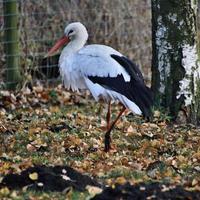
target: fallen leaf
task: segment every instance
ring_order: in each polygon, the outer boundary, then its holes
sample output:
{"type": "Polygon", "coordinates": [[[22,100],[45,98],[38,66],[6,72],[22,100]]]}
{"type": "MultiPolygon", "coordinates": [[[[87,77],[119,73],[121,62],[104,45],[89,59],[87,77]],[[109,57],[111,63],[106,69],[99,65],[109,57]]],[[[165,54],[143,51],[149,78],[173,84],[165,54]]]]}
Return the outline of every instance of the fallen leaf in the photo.
{"type": "Polygon", "coordinates": [[[155,118],[159,118],[161,114],[160,111],[156,110],[154,112],[154,116],[155,118]]]}
{"type": "Polygon", "coordinates": [[[34,181],[37,180],[38,180],[38,173],[36,172],[32,172],[34,173],[29,174],[29,178],[34,181]]]}
{"type": "Polygon", "coordinates": [[[62,178],[67,181],[72,179],[69,178],[71,177],[69,177],[66,175],[61,175],[62,178]]]}
{"type": "Polygon", "coordinates": [[[4,195],[2,196],[7,196],[10,192],[10,190],[6,187],[4,187],[0,189],[0,194],[4,195]]]}
{"type": "Polygon", "coordinates": [[[102,189],[98,187],[88,185],[87,184],[86,189],[89,193],[90,195],[95,196],[97,194],[101,193],[102,191],[102,189]]]}
{"type": "Polygon", "coordinates": [[[33,152],[37,150],[35,146],[31,144],[27,144],[27,146],[26,147],[29,152],[33,152]]]}
{"type": "Polygon", "coordinates": [[[121,185],[126,183],[127,181],[124,177],[120,176],[122,177],[118,177],[115,182],[121,185]]]}

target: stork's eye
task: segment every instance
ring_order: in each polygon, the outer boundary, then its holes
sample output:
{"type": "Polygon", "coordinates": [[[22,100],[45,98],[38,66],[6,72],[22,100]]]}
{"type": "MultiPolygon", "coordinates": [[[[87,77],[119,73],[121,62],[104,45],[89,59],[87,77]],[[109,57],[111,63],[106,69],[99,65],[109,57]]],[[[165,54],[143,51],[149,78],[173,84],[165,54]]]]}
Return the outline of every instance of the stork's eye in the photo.
{"type": "Polygon", "coordinates": [[[74,30],[70,30],[68,33],[68,35],[74,32],[72,31],[74,30]]]}

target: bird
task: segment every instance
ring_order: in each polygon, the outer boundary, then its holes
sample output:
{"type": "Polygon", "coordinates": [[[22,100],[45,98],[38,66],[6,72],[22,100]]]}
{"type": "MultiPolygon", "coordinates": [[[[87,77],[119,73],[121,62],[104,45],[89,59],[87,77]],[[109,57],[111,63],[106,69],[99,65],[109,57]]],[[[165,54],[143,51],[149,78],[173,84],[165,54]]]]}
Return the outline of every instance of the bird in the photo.
{"type": "Polygon", "coordinates": [[[72,22],[65,27],[64,34],[47,53],[47,57],[54,55],[57,50],[64,46],[59,58],[59,69],[62,79],[64,85],[67,89],[71,89],[72,91],[89,90],[96,101],[103,99],[108,105],[108,110],[106,116],[106,123],[107,121],[106,131],[104,139],[104,149],[107,153],[111,148],[111,132],[117,122],[126,109],[130,110],[133,114],[141,115],[148,120],[150,119],[152,115],[153,95],[151,89],[145,85],[143,76],[138,66],[128,58],[113,48],[112,47],[100,44],[92,44],[86,45],[88,38],[88,32],[85,26],[80,22],[72,22]],[[111,123],[110,119],[111,117],[111,102],[121,102],[122,108],[115,120],[111,123]]]}

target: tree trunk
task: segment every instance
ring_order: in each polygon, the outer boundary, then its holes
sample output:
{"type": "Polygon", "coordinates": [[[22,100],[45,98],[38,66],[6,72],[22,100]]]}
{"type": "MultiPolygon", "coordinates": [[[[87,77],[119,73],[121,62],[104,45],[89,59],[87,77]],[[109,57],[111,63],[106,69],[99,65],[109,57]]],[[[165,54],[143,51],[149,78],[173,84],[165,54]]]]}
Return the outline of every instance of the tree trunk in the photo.
{"type": "Polygon", "coordinates": [[[6,57],[6,75],[5,79],[7,88],[10,89],[15,89],[17,85],[20,81],[21,80],[21,76],[19,64],[19,45],[18,24],[18,18],[17,5],[17,1],[11,0],[4,0],[3,2],[4,16],[5,29],[4,34],[4,45],[6,57]]]}
{"type": "Polygon", "coordinates": [[[198,0],[198,4],[197,7],[198,5],[197,12],[197,38],[198,42],[197,40],[198,44],[198,53],[200,57],[200,0],[198,0]]]}
{"type": "Polygon", "coordinates": [[[200,118],[200,81],[199,77],[200,69],[198,62],[196,27],[197,8],[196,1],[184,0],[152,0],[152,44],[153,48],[152,71],[152,88],[155,95],[154,98],[155,106],[160,106],[165,108],[174,119],[176,118],[180,110],[184,109],[186,112],[187,119],[194,123],[198,123],[200,118]]]}

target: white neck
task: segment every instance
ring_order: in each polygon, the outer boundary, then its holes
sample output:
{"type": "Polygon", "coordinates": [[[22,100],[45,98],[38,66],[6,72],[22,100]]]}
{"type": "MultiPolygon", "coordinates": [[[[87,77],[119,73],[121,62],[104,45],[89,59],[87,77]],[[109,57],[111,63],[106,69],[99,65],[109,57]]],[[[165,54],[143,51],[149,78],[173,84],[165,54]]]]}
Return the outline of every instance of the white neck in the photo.
{"type": "Polygon", "coordinates": [[[86,29],[83,25],[78,22],[79,23],[73,23],[67,26],[65,32],[68,32],[68,29],[73,29],[74,27],[75,33],[70,35],[70,41],[66,47],[63,50],[60,57],[60,60],[62,60],[66,57],[75,53],[81,49],[85,44],[88,38],[88,34],[86,29]]]}
{"type": "Polygon", "coordinates": [[[59,60],[61,63],[62,61],[62,60],[71,55],[75,53],[81,49],[84,45],[86,41],[82,42],[84,41],[78,40],[74,40],[70,41],[66,47],[65,46],[61,53],[59,60]]]}
{"type": "Polygon", "coordinates": [[[69,42],[67,46],[65,47],[64,48],[61,54],[62,55],[67,56],[71,54],[75,53],[79,50],[85,45],[86,41],[81,40],[77,38],[78,39],[75,39],[69,42]]]}
{"type": "Polygon", "coordinates": [[[72,35],[71,36],[70,41],[67,46],[63,49],[62,54],[65,54],[63,55],[67,56],[76,52],[82,48],[85,44],[88,38],[88,34],[86,29],[81,23],[80,29],[76,31],[76,34],[72,35]]]}

